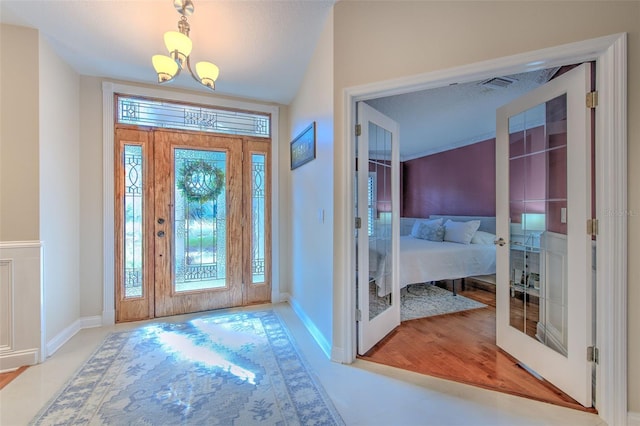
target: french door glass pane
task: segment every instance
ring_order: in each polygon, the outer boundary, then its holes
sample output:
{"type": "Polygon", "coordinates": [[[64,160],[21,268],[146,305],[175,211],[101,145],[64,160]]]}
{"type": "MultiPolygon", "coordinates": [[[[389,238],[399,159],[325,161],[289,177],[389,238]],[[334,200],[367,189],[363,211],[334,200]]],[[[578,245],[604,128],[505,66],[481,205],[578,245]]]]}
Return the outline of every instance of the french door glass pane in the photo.
{"type": "Polygon", "coordinates": [[[176,292],[190,291],[226,287],[226,176],[227,156],[226,152],[185,149],[174,149],[175,196],[174,211],[174,284],[176,292]]]}
{"type": "Polygon", "coordinates": [[[509,161],[511,238],[510,262],[511,274],[510,325],[558,352],[566,356],[568,335],[567,322],[567,213],[567,95],[562,95],[509,118],[510,140],[510,157],[509,161]]]}
{"type": "Polygon", "coordinates": [[[252,154],[251,158],[252,180],[252,240],[253,244],[252,251],[252,283],[263,283],[265,280],[265,186],[265,154],[252,154]]]}
{"type": "Polygon", "coordinates": [[[368,203],[370,219],[369,256],[370,279],[369,288],[369,319],[371,320],[392,306],[393,301],[391,292],[393,280],[392,244],[391,201],[391,175],[392,133],[376,124],[369,122],[369,177],[374,179],[373,185],[369,185],[368,203]]]}
{"type": "Polygon", "coordinates": [[[125,145],[123,161],[124,179],[124,268],[124,298],[143,297],[143,210],[143,174],[142,147],[138,145],[125,145]]]}

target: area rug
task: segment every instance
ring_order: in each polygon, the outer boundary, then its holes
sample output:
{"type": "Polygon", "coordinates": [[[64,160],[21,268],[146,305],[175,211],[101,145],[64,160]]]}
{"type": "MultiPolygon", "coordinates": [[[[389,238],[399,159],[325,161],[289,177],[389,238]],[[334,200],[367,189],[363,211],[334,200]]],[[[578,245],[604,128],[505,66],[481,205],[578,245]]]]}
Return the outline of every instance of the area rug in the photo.
{"type": "MultiPolygon", "coordinates": [[[[460,295],[455,295],[449,291],[431,284],[423,283],[411,285],[401,290],[401,321],[451,313],[455,312],[486,307],[487,305],[473,300],[460,295]]],[[[370,290],[370,317],[372,318],[385,309],[386,309],[386,298],[380,298],[375,295],[375,286],[372,294],[370,290]]]]}
{"type": "Polygon", "coordinates": [[[275,312],[263,311],[199,317],[186,322],[172,323],[159,322],[131,331],[115,332],[109,336],[59,393],[31,422],[37,425],[62,424],[165,425],[343,425],[343,421],[297,349],[287,330],[275,312]]]}

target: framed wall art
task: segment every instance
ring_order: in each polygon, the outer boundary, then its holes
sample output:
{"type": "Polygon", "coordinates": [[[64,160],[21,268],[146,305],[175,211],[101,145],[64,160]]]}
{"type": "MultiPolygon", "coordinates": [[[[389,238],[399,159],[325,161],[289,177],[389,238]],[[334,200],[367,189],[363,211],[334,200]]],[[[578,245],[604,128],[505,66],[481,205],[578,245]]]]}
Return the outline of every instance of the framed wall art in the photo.
{"type": "Polygon", "coordinates": [[[316,158],[316,122],[314,121],[306,128],[292,141],[290,146],[291,170],[295,169],[316,158]]]}

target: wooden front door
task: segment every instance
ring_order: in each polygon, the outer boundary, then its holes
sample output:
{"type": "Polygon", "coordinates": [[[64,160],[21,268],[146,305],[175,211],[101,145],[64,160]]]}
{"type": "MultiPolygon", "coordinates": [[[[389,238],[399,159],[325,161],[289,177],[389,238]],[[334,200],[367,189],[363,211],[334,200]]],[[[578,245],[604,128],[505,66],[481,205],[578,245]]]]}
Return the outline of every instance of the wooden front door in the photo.
{"type": "Polygon", "coordinates": [[[129,321],[271,301],[270,252],[269,142],[245,137],[160,129],[152,130],[121,126],[116,129],[117,150],[116,161],[116,321],[129,321]]]}

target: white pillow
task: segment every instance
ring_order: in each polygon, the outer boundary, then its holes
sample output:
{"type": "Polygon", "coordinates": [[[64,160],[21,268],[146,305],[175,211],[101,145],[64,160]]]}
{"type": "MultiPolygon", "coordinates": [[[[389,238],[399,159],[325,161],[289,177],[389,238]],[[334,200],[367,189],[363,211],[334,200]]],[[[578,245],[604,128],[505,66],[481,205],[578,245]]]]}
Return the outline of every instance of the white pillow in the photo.
{"type": "Polygon", "coordinates": [[[439,218],[435,219],[419,219],[414,222],[410,235],[415,238],[420,238],[419,235],[420,235],[419,230],[421,224],[434,225],[441,225],[443,220],[442,218],[439,218]]]}
{"type": "Polygon", "coordinates": [[[480,226],[480,220],[473,220],[466,222],[455,222],[449,219],[445,224],[445,233],[444,240],[447,241],[465,244],[469,244],[472,238],[480,226]]]}
{"type": "Polygon", "coordinates": [[[494,244],[496,237],[494,234],[478,230],[474,235],[471,240],[471,244],[483,244],[485,245],[494,244]]]}

